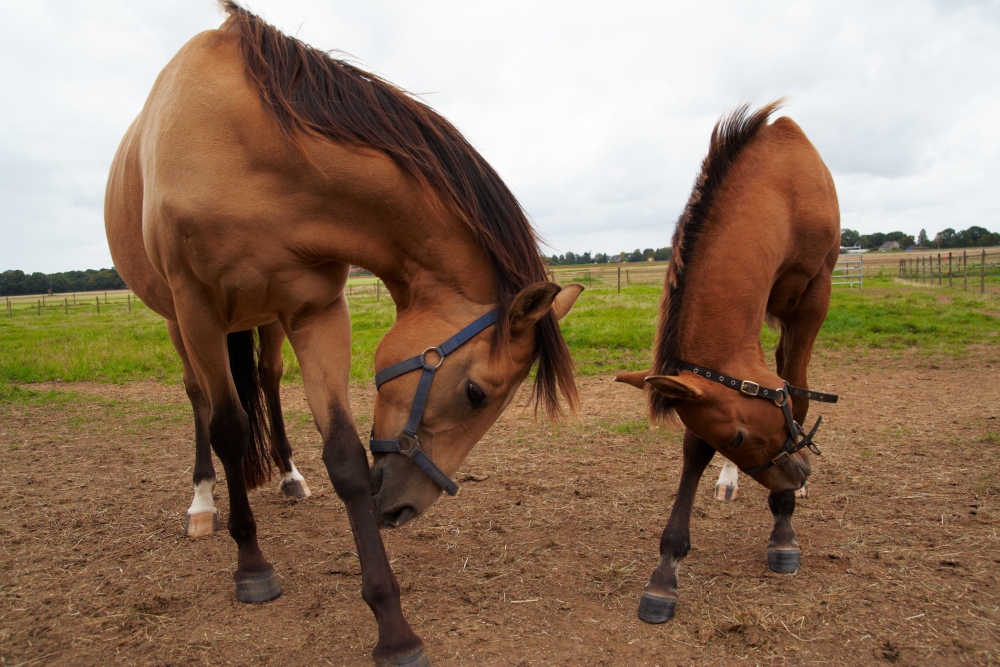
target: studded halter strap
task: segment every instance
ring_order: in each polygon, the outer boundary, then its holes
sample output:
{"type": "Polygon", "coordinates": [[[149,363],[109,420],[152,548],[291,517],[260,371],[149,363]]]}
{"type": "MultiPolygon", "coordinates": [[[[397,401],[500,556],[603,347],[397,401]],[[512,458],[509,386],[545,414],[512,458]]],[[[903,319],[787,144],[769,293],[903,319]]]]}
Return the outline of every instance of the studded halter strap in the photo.
{"type": "Polygon", "coordinates": [[[683,361],[677,361],[678,370],[686,370],[706,379],[742,393],[746,396],[770,400],[782,410],[786,425],[789,434],[778,454],[762,465],[749,469],[741,469],[745,474],[754,475],[785,462],[791,455],[806,447],[815,454],[822,455],[820,449],[812,440],[822,421],[820,416],[808,434],[795,420],[791,412],[790,397],[793,396],[821,402],[836,403],[839,397],[834,394],[818,392],[792,386],[785,382],[782,388],[770,389],[762,387],[757,383],[728,376],[717,371],[683,361]]]}
{"type": "Polygon", "coordinates": [[[375,374],[376,389],[388,381],[415,370],[423,369],[413,401],[408,421],[395,439],[375,439],[372,427],[369,446],[371,453],[400,453],[409,457],[439,486],[453,497],[460,487],[438,467],[422,449],[417,434],[436,370],[440,367],[446,356],[484,330],[496,323],[498,312],[494,309],[471,323],[440,345],[425,349],[421,354],[394,364],[375,374]],[[438,358],[434,364],[427,360],[428,353],[435,353],[438,358]]]}

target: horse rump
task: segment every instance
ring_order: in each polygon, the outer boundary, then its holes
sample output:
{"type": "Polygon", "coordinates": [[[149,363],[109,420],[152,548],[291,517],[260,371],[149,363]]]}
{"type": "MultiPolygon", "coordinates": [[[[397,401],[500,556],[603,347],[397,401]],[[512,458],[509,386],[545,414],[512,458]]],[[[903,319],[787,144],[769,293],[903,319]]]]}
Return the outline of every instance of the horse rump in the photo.
{"type": "Polygon", "coordinates": [[[227,337],[227,343],[231,375],[241,404],[248,418],[249,434],[249,444],[243,460],[243,468],[246,490],[251,490],[270,482],[273,470],[270,455],[272,447],[271,432],[267,423],[264,397],[258,370],[259,344],[256,330],[251,330],[229,333],[227,337]]]}

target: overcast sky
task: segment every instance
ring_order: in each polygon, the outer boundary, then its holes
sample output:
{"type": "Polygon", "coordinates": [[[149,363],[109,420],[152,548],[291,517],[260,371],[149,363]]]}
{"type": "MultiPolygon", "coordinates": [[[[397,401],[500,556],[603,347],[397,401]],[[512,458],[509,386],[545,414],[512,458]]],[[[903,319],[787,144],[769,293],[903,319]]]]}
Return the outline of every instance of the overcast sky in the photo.
{"type": "MultiPolygon", "coordinates": [[[[867,232],[963,229],[973,224],[1000,230],[1000,1],[672,2],[544,2],[253,0],[248,8],[316,47],[346,51],[360,64],[418,95],[457,125],[506,180],[555,252],[610,252],[668,245],[676,218],[683,207],[718,116],[748,100],[760,104],[787,95],[786,114],[798,121],[834,173],[845,227],[867,232]]],[[[107,170],[121,136],[142,105],[157,73],[186,40],[223,20],[214,0],[116,0],[0,2],[0,91],[0,270],[57,271],[110,266],[101,211],[107,170]]]]}

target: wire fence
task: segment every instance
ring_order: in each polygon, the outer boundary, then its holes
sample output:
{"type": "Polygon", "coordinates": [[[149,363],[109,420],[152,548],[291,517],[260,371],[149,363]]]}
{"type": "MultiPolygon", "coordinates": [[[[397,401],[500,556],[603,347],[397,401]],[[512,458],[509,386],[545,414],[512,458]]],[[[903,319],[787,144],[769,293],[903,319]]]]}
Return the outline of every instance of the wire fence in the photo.
{"type": "Polygon", "coordinates": [[[986,293],[988,283],[992,285],[1000,275],[1000,250],[974,250],[952,251],[917,257],[900,258],[898,266],[898,278],[906,282],[969,290],[971,284],[973,290],[978,290],[982,294],[986,293]]]}

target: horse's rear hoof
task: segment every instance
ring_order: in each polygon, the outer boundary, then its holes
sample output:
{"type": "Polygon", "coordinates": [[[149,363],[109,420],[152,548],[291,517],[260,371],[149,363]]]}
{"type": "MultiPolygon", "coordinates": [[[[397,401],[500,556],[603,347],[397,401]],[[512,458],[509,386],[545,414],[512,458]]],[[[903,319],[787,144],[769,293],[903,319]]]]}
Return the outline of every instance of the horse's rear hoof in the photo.
{"type": "Polygon", "coordinates": [[[194,538],[209,534],[218,530],[218,515],[217,511],[208,512],[188,513],[185,524],[184,531],[187,537],[194,538]]]}
{"type": "Polygon", "coordinates": [[[794,573],[800,569],[800,549],[767,549],[767,556],[768,568],[772,571],[778,573],[794,573]]]}
{"type": "Polygon", "coordinates": [[[400,656],[388,657],[375,657],[375,663],[376,667],[430,667],[431,663],[426,656],[422,648],[412,652],[400,656]]]}
{"type": "Polygon", "coordinates": [[[312,494],[304,480],[287,480],[281,482],[280,489],[284,497],[292,499],[306,499],[312,494]]]}
{"type": "Polygon", "coordinates": [[[641,594],[638,612],[639,619],[647,623],[654,624],[665,623],[673,618],[678,598],[659,595],[645,591],[641,594]]]}
{"type": "Polygon", "coordinates": [[[795,491],[795,498],[805,499],[809,497],[809,491],[808,482],[806,482],[801,488],[795,491]]]}
{"type": "Polygon", "coordinates": [[[239,601],[246,603],[260,603],[274,600],[282,594],[282,588],[274,571],[253,574],[236,581],[236,596],[239,601]]]}
{"type": "Polygon", "coordinates": [[[738,487],[731,485],[719,485],[717,484],[715,488],[715,499],[721,501],[732,501],[736,499],[738,492],[738,487]]]}

